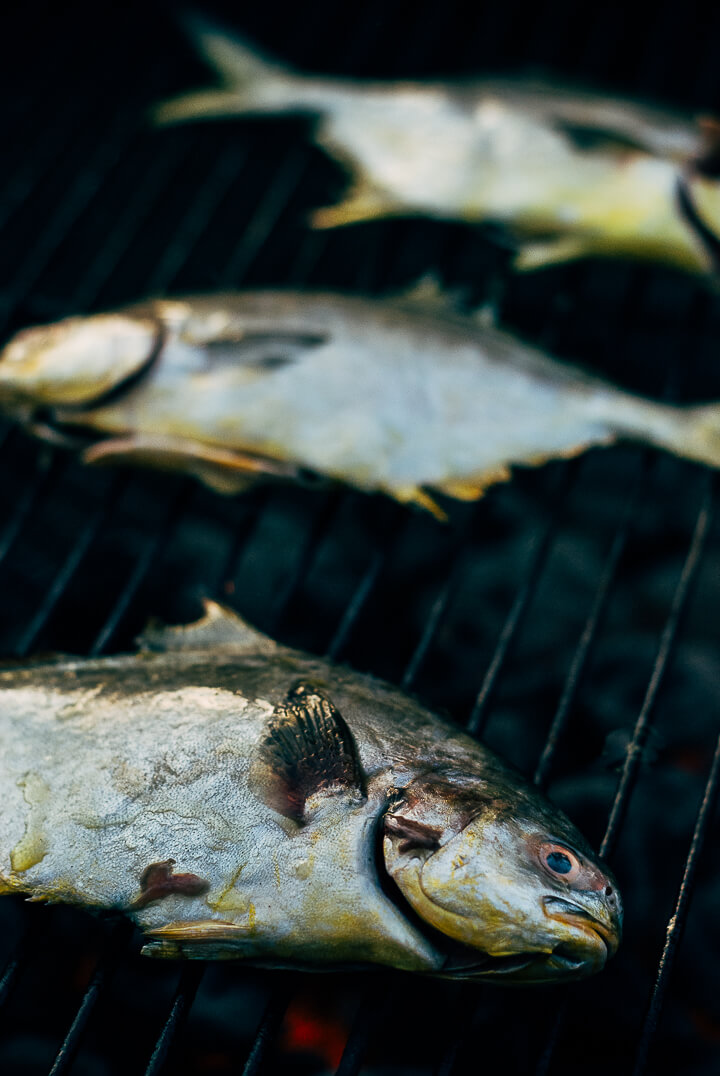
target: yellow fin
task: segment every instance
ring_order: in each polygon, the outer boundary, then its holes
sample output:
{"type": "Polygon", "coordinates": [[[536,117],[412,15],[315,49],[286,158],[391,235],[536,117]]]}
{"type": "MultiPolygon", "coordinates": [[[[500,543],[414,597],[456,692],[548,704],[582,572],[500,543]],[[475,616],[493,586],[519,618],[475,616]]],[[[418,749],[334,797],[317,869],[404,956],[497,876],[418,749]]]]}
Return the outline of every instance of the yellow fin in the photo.
{"type": "Polygon", "coordinates": [[[296,473],[295,466],[233,450],[223,449],[180,437],[130,435],[102,441],[85,450],[82,457],[85,463],[104,465],[128,464],[164,470],[186,472],[221,494],[232,494],[243,492],[257,480],[265,478],[294,478],[296,473]]]}
{"type": "Polygon", "coordinates": [[[359,184],[350,188],[346,197],[336,205],[317,209],[311,214],[310,221],[312,227],[321,230],[344,226],[350,224],[374,220],[391,215],[395,206],[394,202],[380,190],[369,185],[359,184]]]}
{"type": "Polygon", "coordinates": [[[412,486],[410,487],[393,487],[386,490],[388,494],[402,504],[413,504],[429,512],[440,522],[447,522],[448,518],[447,514],[430,495],[420,487],[412,486]]]}
{"type": "Polygon", "coordinates": [[[437,484],[434,488],[450,497],[464,501],[472,501],[481,498],[489,487],[497,483],[507,481],[511,478],[511,471],[508,466],[502,465],[474,477],[447,480],[441,484],[437,484]]]}

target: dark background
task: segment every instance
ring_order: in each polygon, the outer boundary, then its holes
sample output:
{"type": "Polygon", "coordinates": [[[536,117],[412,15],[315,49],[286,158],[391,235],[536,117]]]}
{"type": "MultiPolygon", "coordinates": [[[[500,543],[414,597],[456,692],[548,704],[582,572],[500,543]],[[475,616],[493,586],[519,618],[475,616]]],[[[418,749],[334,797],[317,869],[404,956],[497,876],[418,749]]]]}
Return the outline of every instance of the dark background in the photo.
{"type": "MultiPolygon", "coordinates": [[[[547,758],[550,793],[599,845],[615,800],[610,853],[626,902],[626,941],[606,973],[569,991],[466,988],[381,971],[363,976],[293,976],[222,965],[202,975],[138,958],[139,938],[78,912],[3,901],[0,925],[0,1072],[47,1074],[71,1026],[78,1033],[53,1070],[104,1076],[144,1072],[169,1013],[177,1016],[177,1036],[166,1038],[168,1071],[179,1073],[326,1072],[342,1058],[342,1073],[633,1073],[669,920],[671,945],[658,1032],[649,1038],[648,1072],[716,1073],[720,1058],[718,822],[708,808],[705,855],[691,856],[685,903],[671,921],[711,768],[718,730],[719,531],[711,516],[714,479],[705,469],[627,445],[517,475],[477,505],[451,505],[449,526],[384,500],[335,489],[272,488],[227,501],[175,476],[87,470],[8,427],[0,444],[0,652],[11,657],[58,650],[80,653],[126,651],[150,615],[181,622],[198,614],[201,595],[220,597],[280,639],[388,677],[463,724],[474,713],[486,742],[532,776],[558,713],[563,733],[547,758]]],[[[664,269],[617,262],[577,264],[518,279],[508,275],[509,244],[490,229],[404,219],[319,234],[307,230],[308,211],[336,200],[347,181],[340,168],[309,144],[309,120],[227,121],[154,131],[146,120],[152,102],[211,81],[177,26],[171,5],[19,5],[1,20],[0,333],[4,337],[25,324],[159,294],[248,285],[323,285],[378,294],[400,289],[432,270],[477,300],[500,293],[502,321],[544,346],[653,397],[692,400],[720,398],[719,301],[701,282],[664,269]]],[[[528,71],[703,111],[720,110],[719,7],[689,4],[482,3],[367,3],[362,5],[203,4],[204,9],[306,71],[404,78],[528,71]]]]}

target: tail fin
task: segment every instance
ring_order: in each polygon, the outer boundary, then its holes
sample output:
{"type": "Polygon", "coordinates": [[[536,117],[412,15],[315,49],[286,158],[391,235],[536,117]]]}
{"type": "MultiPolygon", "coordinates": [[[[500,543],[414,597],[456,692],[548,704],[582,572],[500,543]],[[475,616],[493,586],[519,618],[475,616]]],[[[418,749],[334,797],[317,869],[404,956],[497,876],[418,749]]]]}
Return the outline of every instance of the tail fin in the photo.
{"type": "Polygon", "coordinates": [[[670,450],[681,456],[703,463],[714,468],[720,469],[720,402],[683,408],[680,412],[676,426],[677,434],[667,445],[670,450]]]}
{"type": "Polygon", "coordinates": [[[644,440],[680,457],[702,463],[720,470],[720,403],[688,406],[675,406],[650,402],[637,397],[613,394],[607,397],[608,412],[606,416],[609,427],[621,436],[644,440]]]}
{"type": "Polygon", "coordinates": [[[282,64],[266,59],[253,48],[196,14],[185,14],[182,18],[183,27],[199,53],[215,71],[221,82],[221,87],[187,93],[154,107],[153,118],[157,124],[169,124],[195,118],[208,118],[266,111],[280,111],[294,104],[294,87],[299,79],[282,64]]]}

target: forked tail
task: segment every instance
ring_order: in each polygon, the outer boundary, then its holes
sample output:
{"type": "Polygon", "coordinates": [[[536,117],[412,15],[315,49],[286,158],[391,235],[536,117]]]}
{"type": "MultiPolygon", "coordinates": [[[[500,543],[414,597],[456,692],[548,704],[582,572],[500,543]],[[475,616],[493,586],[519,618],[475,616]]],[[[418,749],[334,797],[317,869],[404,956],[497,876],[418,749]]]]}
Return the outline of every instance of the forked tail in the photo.
{"type": "Polygon", "coordinates": [[[168,124],[193,119],[214,118],[239,114],[293,109],[297,107],[297,88],[304,81],[281,64],[266,59],[257,51],[200,16],[187,14],[182,17],[184,29],[199,53],[215,71],[221,82],[219,87],[191,92],[162,103],[153,109],[153,120],[159,124],[168,124]]]}

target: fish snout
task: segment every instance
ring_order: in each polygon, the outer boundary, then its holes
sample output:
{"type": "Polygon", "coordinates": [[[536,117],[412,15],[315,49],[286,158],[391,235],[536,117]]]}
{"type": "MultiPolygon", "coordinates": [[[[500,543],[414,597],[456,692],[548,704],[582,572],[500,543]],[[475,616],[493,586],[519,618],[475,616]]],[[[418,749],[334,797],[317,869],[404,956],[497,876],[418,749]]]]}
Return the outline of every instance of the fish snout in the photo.
{"type": "Polygon", "coordinates": [[[609,885],[606,890],[582,892],[582,903],[555,895],[543,897],[544,913],[553,921],[573,929],[573,937],[569,941],[586,945],[590,943],[592,948],[599,949],[596,939],[600,939],[606,951],[605,959],[612,957],[617,951],[621,940],[623,914],[621,901],[617,890],[609,885]]]}

